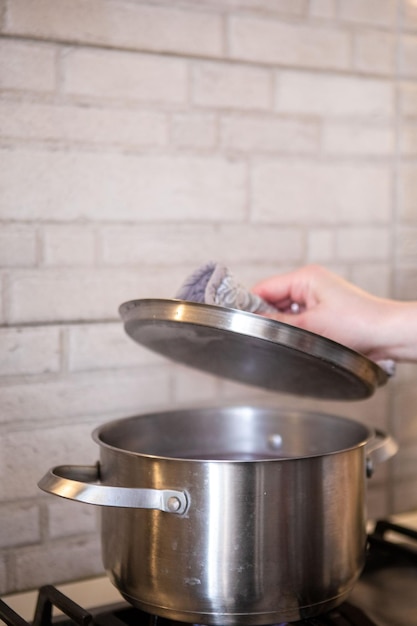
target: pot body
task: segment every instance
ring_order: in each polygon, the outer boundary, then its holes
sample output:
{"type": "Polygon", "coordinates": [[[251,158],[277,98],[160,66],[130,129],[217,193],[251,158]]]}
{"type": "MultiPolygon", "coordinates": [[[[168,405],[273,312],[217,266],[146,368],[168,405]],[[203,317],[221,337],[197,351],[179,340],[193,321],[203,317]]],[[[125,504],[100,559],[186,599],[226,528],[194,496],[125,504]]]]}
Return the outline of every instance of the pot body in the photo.
{"type": "Polygon", "coordinates": [[[327,415],[248,407],[178,411],[139,416],[107,424],[95,431],[94,438],[100,446],[100,470],[102,483],[120,487],[179,490],[186,494],[187,510],[182,514],[136,508],[103,507],[101,513],[103,563],[111,580],[130,603],[146,611],[176,620],[213,625],[270,624],[310,617],[330,609],[344,600],[360,574],[364,562],[366,541],[365,490],[366,486],[365,449],[369,434],[367,427],[354,421],[327,415]]]}

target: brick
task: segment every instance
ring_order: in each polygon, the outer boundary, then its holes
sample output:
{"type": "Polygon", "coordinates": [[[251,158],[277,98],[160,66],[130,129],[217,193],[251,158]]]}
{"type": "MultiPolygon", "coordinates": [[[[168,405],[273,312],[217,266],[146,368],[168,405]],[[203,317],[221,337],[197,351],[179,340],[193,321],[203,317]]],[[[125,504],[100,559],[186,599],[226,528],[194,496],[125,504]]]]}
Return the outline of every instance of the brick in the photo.
{"type": "Polygon", "coordinates": [[[375,485],[371,480],[367,494],[366,502],[367,504],[367,515],[370,520],[384,519],[390,514],[390,510],[388,500],[388,495],[386,485],[375,485]]]}
{"type": "Polygon", "coordinates": [[[53,372],[58,372],[60,368],[60,332],[58,328],[21,328],[17,329],[5,328],[0,328],[0,375],[4,376],[19,375],[29,375],[53,372]]]}
{"type": "Polygon", "coordinates": [[[56,539],[73,536],[79,534],[85,534],[98,532],[98,524],[99,508],[94,506],[78,502],[74,502],[57,498],[51,498],[47,496],[44,501],[47,503],[48,521],[48,539],[56,539]]]}
{"type": "Polygon", "coordinates": [[[90,0],[86,3],[81,0],[61,0],[58,4],[52,0],[41,0],[36,7],[29,5],[23,0],[13,0],[9,3],[6,33],[76,42],[92,43],[122,48],[205,55],[211,56],[221,54],[223,46],[221,16],[214,13],[163,7],[96,0],[90,0]]]}
{"type": "Polygon", "coordinates": [[[270,75],[266,69],[226,63],[203,62],[194,62],[192,69],[192,102],[197,105],[227,109],[234,108],[244,110],[267,110],[270,106],[272,94],[270,75]]]}
{"type": "Polygon", "coordinates": [[[354,68],[360,71],[391,75],[395,73],[396,65],[397,43],[396,36],[390,33],[375,31],[361,31],[354,33],[354,68]]]}
{"type": "Polygon", "coordinates": [[[292,223],[302,221],[309,224],[340,224],[387,223],[390,216],[391,188],[388,166],[367,164],[360,165],[301,162],[258,161],[254,166],[252,173],[252,217],[254,221],[268,222],[278,224],[292,223]]]}
{"type": "Polygon", "coordinates": [[[403,35],[400,40],[400,74],[403,76],[407,76],[415,78],[417,77],[417,35],[403,35]]]}
{"type": "Polygon", "coordinates": [[[191,148],[196,148],[205,149],[214,147],[217,140],[217,123],[216,118],[213,114],[196,113],[188,112],[185,114],[174,114],[172,118],[172,129],[171,134],[172,138],[172,142],[175,146],[191,148]]]}
{"type": "Polygon", "coordinates": [[[327,117],[334,116],[370,116],[374,119],[378,117],[391,117],[394,112],[394,88],[389,82],[378,79],[352,77],[327,74],[297,73],[290,71],[284,71],[278,74],[276,97],[276,110],[282,112],[323,115],[327,117]]]}
{"type": "Polygon", "coordinates": [[[391,288],[391,269],[387,261],[381,262],[368,262],[360,261],[352,267],[350,279],[361,288],[380,297],[392,297],[391,288]]]}
{"type": "Polygon", "coordinates": [[[416,117],[417,113],[417,85],[414,83],[401,82],[399,86],[400,109],[403,116],[416,117]]]}
{"type": "Polygon", "coordinates": [[[334,19],[336,15],[336,0],[312,0],[310,4],[310,15],[313,17],[328,19],[334,19]]]}
{"type": "Polygon", "coordinates": [[[203,372],[199,372],[185,366],[176,366],[173,371],[173,400],[183,406],[187,403],[216,403],[219,396],[219,382],[215,377],[203,372]]]}
{"type": "Polygon", "coordinates": [[[417,394],[414,381],[401,381],[398,385],[398,392],[394,399],[394,405],[397,417],[395,424],[395,436],[400,443],[405,445],[417,442],[417,426],[415,422],[415,413],[413,409],[417,398],[417,394]]]}
{"type": "Polygon", "coordinates": [[[7,0],[0,0],[0,31],[3,32],[5,25],[5,24],[6,4],[7,0]]]}
{"type": "Polygon", "coordinates": [[[16,555],[16,582],[17,588],[22,590],[26,589],[37,588],[45,584],[55,584],[90,577],[104,573],[101,560],[100,539],[98,532],[92,535],[62,541],[50,542],[31,549],[26,549],[16,555]]]}
{"type": "Polygon", "coordinates": [[[37,232],[36,228],[23,226],[18,226],[3,224],[0,233],[0,267],[8,268],[17,267],[31,267],[36,265],[38,261],[37,242],[37,232]]]}
{"type": "Polygon", "coordinates": [[[20,91],[46,93],[55,91],[56,86],[56,53],[55,48],[47,45],[30,43],[3,39],[0,42],[0,88],[20,91]]]}
{"type": "Polygon", "coordinates": [[[233,16],[230,21],[230,53],[232,58],[275,64],[282,64],[303,67],[345,69],[349,67],[350,61],[350,41],[349,34],[343,31],[324,29],[283,23],[276,20],[242,16],[233,16]]]}
{"type": "Polygon", "coordinates": [[[105,221],[157,221],[164,220],[181,222],[185,220],[206,221],[209,214],[211,220],[230,221],[240,220],[244,216],[246,196],[246,168],[244,163],[219,156],[194,156],[122,154],[98,153],[16,149],[1,152],[2,166],[0,173],[0,219],[55,221],[84,220],[95,219],[105,221]],[[22,185],[21,171],[26,171],[25,185],[22,185]]]}
{"type": "Polygon", "coordinates": [[[68,270],[46,270],[35,272],[27,271],[15,272],[10,277],[10,286],[8,292],[8,315],[10,323],[22,323],[91,320],[117,320],[120,303],[138,298],[157,297],[173,297],[173,291],[183,280],[184,271],[181,267],[165,268],[154,268],[145,272],[137,269],[113,269],[88,271],[80,269],[68,270]]]}
{"type": "Polygon", "coordinates": [[[414,477],[415,473],[415,461],[417,450],[417,442],[408,442],[404,441],[392,462],[394,477],[402,479],[409,479],[414,477]]]}
{"type": "Polygon", "coordinates": [[[396,142],[395,130],[393,126],[382,123],[364,123],[325,121],[323,125],[323,134],[322,139],[324,152],[327,154],[340,155],[354,155],[384,157],[394,155],[396,142]]]}
{"type": "Polygon", "coordinates": [[[38,505],[24,503],[19,505],[9,504],[0,507],[0,512],[2,523],[0,526],[0,548],[5,548],[15,546],[25,545],[39,542],[41,537],[40,520],[39,509],[38,505]]]}
{"type": "Polygon", "coordinates": [[[122,323],[72,326],[68,328],[69,336],[68,340],[69,360],[69,371],[81,371],[133,367],[157,364],[165,364],[163,357],[135,343],[125,332],[122,323]]]}
{"type": "Polygon", "coordinates": [[[6,559],[7,559],[6,555],[0,555],[0,592],[2,595],[6,593],[10,590],[9,586],[7,582],[8,577],[7,574],[7,564],[6,559]]]}
{"type": "Polygon", "coordinates": [[[378,228],[374,226],[366,228],[345,228],[336,230],[336,243],[337,257],[344,261],[358,261],[362,260],[367,261],[372,260],[383,261],[389,257],[391,240],[391,234],[389,228],[378,228]]]}
{"type": "Polygon", "coordinates": [[[238,2],[235,0],[200,0],[199,5],[207,6],[210,8],[217,8],[224,11],[225,7],[235,9],[250,10],[272,14],[278,14],[301,17],[307,15],[308,0],[238,0],[238,2]]]}
{"type": "Polygon", "coordinates": [[[91,106],[80,106],[68,104],[62,105],[9,101],[0,101],[0,118],[4,120],[1,130],[2,136],[15,139],[92,144],[105,144],[119,146],[138,146],[163,145],[166,141],[167,133],[165,115],[158,112],[130,110],[126,108],[107,108],[91,106]]]}
{"type": "Polygon", "coordinates": [[[133,102],[159,102],[177,104],[185,102],[187,91],[187,66],[184,60],[174,58],[127,52],[103,50],[89,50],[80,48],[74,49],[67,53],[63,60],[63,90],[65,94],[83,96],[90,96],[96,99],[133,102]]]}
{"type": "MultiPolygon", "coordinates": [[[[168,367],[147,366],[142,368],[122,370],[100,371],[76,374],[65,378],[11,384],[0,388],[0,396],[3,408],[0,418],[0,422],[5,424],[31,422],[40,422],[44,420],[64,421],[77,418],[82,419],[93,416],[102,421],[107,417],[121,416],[135,413],[145,406],[154,406],[159,403],[168,402],[170,397],[169,375],[168,367]]],[[[29,448],[32,441],[36,442],[38,430],[33,433],[27,433],[29,448]]],[[[33,455],[41,452],[39,447],[28,451],[28,463],[33,459],[33,455]]],[[[24,492],[21,497],[34,494],[24,492]]],[[[52,432],[51,437],[55,437],[56,432],[52,432]]],[[[10,499],[14,495],[10,491],[10,499]]],[[[8,490],[6,483],[3,487],[8,490]]]]}
{"type": "Polygon", "coordinates": [[[364,3],[363,0],[340,0],[339,5],[339,15],[341,19],[351,22],[384,26],[396,26],[398,18],[398,0],[368,0],[364,3]]]}
{"type": "Polygon", "coordinates": [[[390,512],[394,513],[398,513],[412,511],[417,507],[417,479],[414,477],[408,480],[400,480],[396,481],[394,490],[393,491],[393,504],[390,512]]]}
{"type": "Polygon", "coordinates": [[[335,240],[334,233],[331,229],[314,228],[309,230],[307,236],[307,253],[308,261],[312,263],[321,263],[332,260],[335,255],[335,240]]]}
{"type": "Polygon", "coordinates": [[[411,263],[410,265],[405,264],[398,267],[395,272],[395,290],[394,297],[395,297],[401,300],[415,300],[417,291],[417,282],[416,278],[415,265],[411,263]]]}
{"type": "Polygon", "coordinates": [[[6,301],[5,303],[6,298],[4,296],[4,292],[6,292],[7,288],[7,277],[4,277],[0,276],[0,323],[4,325],[6,318],[6,301]]]}
{"type": "Polygon", "coordinates": [[[190,224],[178,225],[166,224],[162,226],[148,225],[133,227],[108,227],[102,230],[102,251],[104,264],[147,266],[151,262],[160,266],[171,266],[174,262],[184,265],[183,275],[178,274],[178,284],[172,283],[171,297],[175,293],[190,272],[211,259],[230,265],[231,269],[242,263],[263,263],[267,258],[270,262],[297,261],[301,258],[303,241],[302,234],[298,228],[275,228],[258,224],[210,224],[194,225],[190,224]]]}
{"type": "Polygon", "coordinates": [[[10,323],[47,322],[96,319],[115,319],[120,303],[138,296],[143,292],[144,283],[140,288],[141,281],[138,272],[108,271],[87,271],[80,269],[68,270],[47,270],[35,272],[28,271],[16,272],[10,277],[9,304],[10,323]]]}
{"type": "Polygon", "coordinates": [[[42,264],[47,267],[62,266],[66,267],[77,266],[93,266],[96,256],[96,239],[94,230],[84,226],[61,225],[57,226],[51,225],[46,225],[43,230],[42,245],[42,264]]]}
{"type": "Polygon", "coordinates": [[[399,226],[396,233],[395,250],[397,258],[400,261],[412,263],[417,263],[417,226],[411,226],[403,227],[399,226]]]}
{"type": "Polygon", "coordinates": [[[230,116],[222,119],[220,129],[222,146],[227,149],[240,150],[253,153],[254,152],[312,153],[319,150],[319,125],[313,120],[296,120],[285,118],[276,118],[240,116],[230,116]]]}
{"type": "Polygon", "coordinates": [[[399,215],[401,219],[410,221],[417,222],[417,206],[416,202],[417,192],[417,165],[411,162],[409,163],[404,163],[400,166],[399,173],[399,215]]]}
{"type": "Polygon", "coordinates": [[[400,153],[405,156],[417,156],[417,123],[412,124],[411,123],[407,124],[403,124],[400,128],[400,153]]]}
{"type": "MultiPolygon", "coordinates": [[[[91,436],[92,427],[88,424],[77,424],[73,423],[69,425],[61,425],[48,428],[40,428],[33,430],[11,432],[0,435],[1,450],[0,465],[2,480],[0,486],[0,501],[17,500],[24,498],[33,498],[42,494],[36,484],[52,466],[69,463],[93,465],[98,457],[98,447],[93,442],[91,436]]],[[[26,418],[31,418],[29,413],[26,418]]]]}

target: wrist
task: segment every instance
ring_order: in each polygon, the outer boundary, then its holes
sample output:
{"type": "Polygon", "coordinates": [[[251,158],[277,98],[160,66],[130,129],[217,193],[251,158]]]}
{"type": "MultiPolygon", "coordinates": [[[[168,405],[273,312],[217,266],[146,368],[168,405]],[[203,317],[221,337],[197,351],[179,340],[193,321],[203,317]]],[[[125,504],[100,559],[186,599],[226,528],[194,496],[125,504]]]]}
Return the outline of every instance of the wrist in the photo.
{"type": "Polygon", "coordinates": [[[377,347],[375,351],[377,359],[391,359],[397,361],[417,361],[417,302],[400,302],[388,300],[384,302],[381,307],[379,315],[375,325],[375,344],[377,347]]]}

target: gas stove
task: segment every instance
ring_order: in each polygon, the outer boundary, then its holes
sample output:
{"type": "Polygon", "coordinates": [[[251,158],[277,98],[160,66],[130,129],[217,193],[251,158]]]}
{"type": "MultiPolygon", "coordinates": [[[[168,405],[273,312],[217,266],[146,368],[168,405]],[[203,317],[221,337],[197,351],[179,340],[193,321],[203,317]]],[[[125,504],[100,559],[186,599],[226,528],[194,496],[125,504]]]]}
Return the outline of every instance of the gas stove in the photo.
{"type": "MultiPolygon", "coordinates": [[[[417,626],[417,530],[388,521],[379,520],[368,537],[368,550],[365,568],[347,601],[335,609],[318,617],[301,620],[293,623],[299,626],[417,626]]],[[[0,619],[8,626],[53,626],[71,626],[75,624],[82,626],[190,626],[185,624],[145,613],[122,600],[113,604],[103,604],[94,608],[85,608],[54,586],[48,585],[39,589],[33,619],[28,621],[4,601],[0,599],[0,619]],[[56,616],[54,607],[60,610],[60,615],[56,616]]]]}

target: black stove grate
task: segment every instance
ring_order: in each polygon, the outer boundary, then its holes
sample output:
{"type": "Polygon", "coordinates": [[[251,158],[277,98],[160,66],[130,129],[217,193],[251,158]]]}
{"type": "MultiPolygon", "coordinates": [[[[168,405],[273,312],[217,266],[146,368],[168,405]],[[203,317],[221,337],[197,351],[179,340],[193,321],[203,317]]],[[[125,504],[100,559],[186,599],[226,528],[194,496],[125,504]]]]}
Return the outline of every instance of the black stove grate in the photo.
{"type": "MultiPolygon", "coordinates": [[[[149,614],[128,605],[121,605],[88,611],[74,602],[53,586],[49,585],[39,589],[34,619],[31,625],[23,619],[2,601],[0,599],[0,618],[9,626],[69,626],[73,625],[82,626],[190,626],[190,625],[149,614]],[[53,610],[54,606],[64,614],[61,618],[53,618],[53,610]]],[[[376,626],[361,609],[345,602],[342,606],[325,615],[295,622],[293,626],[299,625],[306,626],[376,626]]],[[[286,626],[284,624],[275,626],[286,626]]]]}

